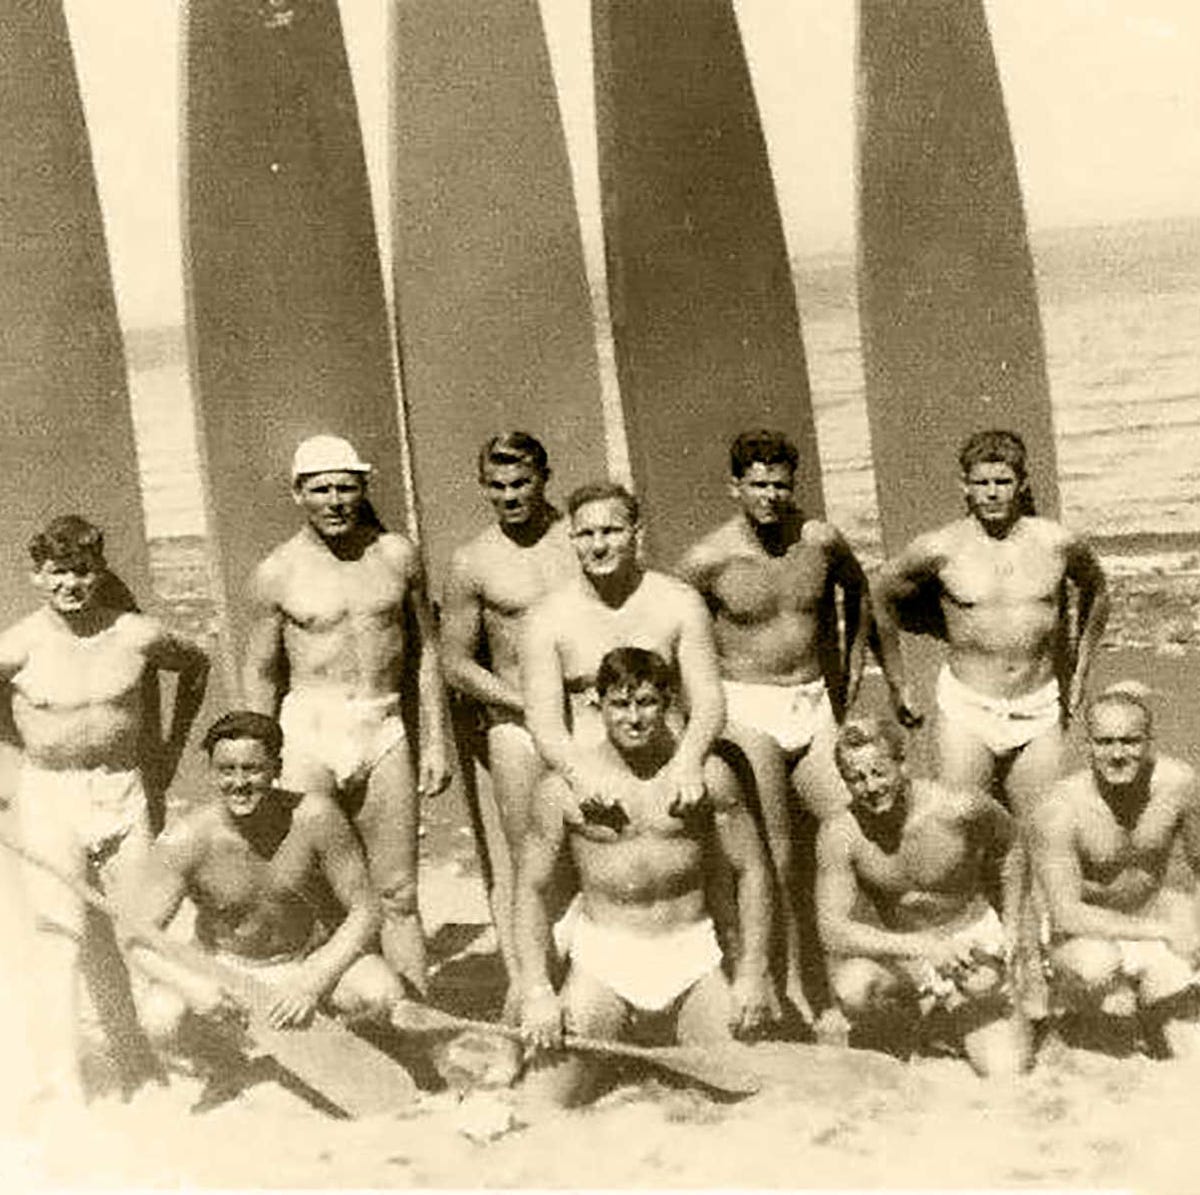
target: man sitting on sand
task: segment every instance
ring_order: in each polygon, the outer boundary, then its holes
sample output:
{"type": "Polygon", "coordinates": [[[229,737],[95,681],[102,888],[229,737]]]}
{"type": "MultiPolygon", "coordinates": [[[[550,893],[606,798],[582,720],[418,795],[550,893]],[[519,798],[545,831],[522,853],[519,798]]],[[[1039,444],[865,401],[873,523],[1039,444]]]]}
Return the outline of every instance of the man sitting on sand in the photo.
{"type": "Polygon", "coordinates": [[[1019,892],[1011,819],[997,803],[977,791],[953,792],[932,781],[910,778],[905,767],[903,733],[894,723],[860,717],[843,725],[836,744],[837,763],[853,800],[849,809],[824,822],[818,834],[817,915],[822,940],[830,956],[831,979],[837,1002],[855,1030],[870,1042],[907,1054],[922,1033],[935,1031],[962,1048],[974,1069],[983,1076],[1015,1074],[1030,1065],[1030,1046],[1006,988],[1006,967],[1019,892]],[[1003,924],[986,896],[1000,876],[1005,914],[1003,924]],[[872,924],[855,914],[862,897],[873,907],[877,920],[872,924]]]}
{"type": "Polygon", "coordinates": [[[544,761],[568,783],[572,808],[610,805],[616,797],[606,789],[607,774],[590,768],[588,749],[605,741],[605,731],[595,701],[596,676],[602,656],[616,646],[639,646],[659,653],[677,677],[687,719],[663,780],[684,805],[700,803],[704,795],[704,761],[724,722],[725,712],[710,618],[699,595],[687,584],[663,573],[645,569],[638,558],[639,507],[636,499],[619,484],[606,482],[578,487],[568,498],[571,536],[583,574],[551,593],[534,607],[525,622],[521,662],[527,724],[544,761]]]}
{"type": "MultiPolygon", "coordinates": [[[[129,608],[128,596],[107,570],[101,530],[77,515],[56,518],[30,541],[34,584],[44,598],[42,607],[0,635],[0,677],[11,685],[13,717],[23,750],[14,799],[21,845],[81,882],[119,887],[149,845],[152,826],[146,791],[169,783],[203,696],[209,665],[204,651],[129,608]],[[169,735],[147,760],[147,724],[157,725],[158,711],[146,708],[147,679],[162,670],[179,676],[169,735]],[[147,767],[157,773],[147,785],[147,767]]],[[[43,1078],[48,1092],[73,1102],[83,1099],[76,1059],[76,997],[82,960],[86,979],[109,996],[97,1002],[101,1018],[118,1013],[127,979],[104,922],[86,915],[81,901],[58,879],[31,865],[23,872],[30,905],[39,922],[32,968],[37,976],[43,1078]]]]}
{"type": "MultiPolygon", "coordinates": [[[[255,979],[277,992],[267,1018],[276,1029],[303,1025],[321,1004],[356,1018],[386,1018],[402,996],[401,983],[373,948],[380,925],[380,910],[369,885],[363,853],[347,820],[329,796],[288,792],[275,786],[281,767],[282,734],[275,720],[255,712],[236,711],[219,718],[204,735],[215,799],[181,817],[155,842],[126,903],[131,922],[166,928],[186,897],[196,906],[195,941],[218,961],[255,979]]],[[[134,942],[130,957],[153,978],[138,994],[142,1023],[155,1041],[167,1049],[175,1044],[186,1012],[212,1016],[228,1011],[231,999],[216,979],[198,975],[134,942]]]]}
{"type": "Polygon", "coordinates": [[[682,1043],[719,1042],[760,1027],[770,1014],[772,997],[766,946],[771,914],[769,877],[755,826],[740,801],[732,772],[714,755],[702,767],[706,797],[702,804],[682,807],[669,769],[679,745],[665,718],[674,688],[669,667],[658,654],[638,648],[619,648],[604,654],[595,679],[606,739],[576,756],[580,766],[602,783],[613,803],[576,823],[563,816],[570,792],[563,777],[551,773],[539,788],[519,872],[517,923],[524,994],[522,1024],[536,1063],[525,1080],[531,1095],[563,1106],[587,1101],[599,1076],[592,1064],[576,1056],[536,1056],[561,1044],[564,1030],[586,1037],[620,1039],[636,1028],[661,1031],[682,1043]],[[705,882],[726,865],[736,873],[739,947],[730,984],[722,969],[722,952],[706,898],[705,882]],[[550,982],[550,910],[556,865],[566,843],[578,874],[579,896],[554,934],[570,962],[565,981],[557,992],[550,982]]]}
{"type": "Polygon", "coordinates": [[[1195,983],[1200,954],[1200,929],[1197,925],[1193,874],[1178,889],[1174,854],[1182,852],[1194,873],[1200,863],[1200,795],[1192,767],[1154,751],[1151,712],[1140,687],[1127,683],[1104,690],[1092,703],[1087,716],[1090,765],[1063,779],[1039,809],[1033,825],[1032,846],[1035,875],[1049,911],[1050,957],[1056,993],[1077,1016],[1077,1027],[1119,1049],[1132,1046],[1139,1032],[1172,1055],[1200,1057],[1199,1003],[1195,983]]]}

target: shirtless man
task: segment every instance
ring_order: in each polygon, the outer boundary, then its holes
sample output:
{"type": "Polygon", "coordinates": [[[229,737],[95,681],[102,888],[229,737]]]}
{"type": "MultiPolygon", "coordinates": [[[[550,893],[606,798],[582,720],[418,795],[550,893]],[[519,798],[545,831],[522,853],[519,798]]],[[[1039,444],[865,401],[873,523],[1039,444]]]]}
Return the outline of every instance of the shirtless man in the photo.
{"type": "Polygon", "coordinates": [[[1167,866],[1180,850],[1195,873],[1200,864],[1200,795],[1192,767],[1154,751],[1151,712],[1137,687],[1124,685],[1106,689],[1091,704],[1086,718],[1091,765],[1061,780],[1034,816],[1032,839],[1033,865],[1048,910],[1051,941],[1049,957],[1057,989],[1071,1009],[1112,1040],[1131,1043],[1138,1029],[1134,1014],[1141,1013],[1141,1028],[1173,1055],[1200,1056],[1199,1002],[1194,984],[1200,957],[1200,930],[1197,926],[1193,874],[1181,892],[1167,866]]]}
{"type": "Polygon", "coordinates": [[[678,678],[687,721],[663,779],[683,807],[698,803],[704,794],[703,761],[724,724],[725,713],[709,616],[696,592],[683,582],[643,567],[638,558],[639,509],[636,499],[618,484],[605,482],[581,487],[569,495],[570,533],[583,573],[538,602],[526,620],[521,649],[523,689],[528,727],[544,761],[567,781],[575,808],[610,805],[615,798],[606,791],[604,775],[587,766],[588,750],[604,741],[605,733],[593,689],[601,658],[615,646],[636,646],[653,650],[666,659],[678,678]]]}
{"type": "MultiPolygon", "coordinates": [[[[31,542],[32,580],[44,600],[42,607],[0,635],[0,676],[11,685],[13,715],[23,755],[14,798],[19,836],[24,847],[81,881],[116,887],[147,847],[152,833],[147,791],[166,791],[203,697],[209,666],[206,654],[144,615],[108,602],[118,586],[106,569],[101,530],[76,515],[54,518],[31,542]],[[146,679],[160,670],[178,674],[169,735],[147,760],[146,723],[157,724],[157,712],[145,708],[146,679]]],[[[82,1098],[75,1051],[77,981],[81,971],[91,985],[127,984],[104,921],[92,917],[64,884],[36,867],[27,867],[24,877],[31,909],[37,917],[36,959],[42,1061],[48,1092],[75,1101],[82,1098]]],[[[120,1005],[120,995],[113,1001],[98,1000],[99,1015],[107,1019],[120,1005]]]]}
{"type": "Polygon", "coordinates": [[[551,774],[540,785],[521,860],[518,896],[518,939],[521,955],[523,1030],[535,1062],[526,1086],[537,1099],[565,1105],[583,1102],[594,1093],[597,1070],[581,1057],[541,1053],[561,1044],[564,1028],[585,1037],[619,1039],[635,1027],[665,1031],[682,1043],[719,1042],[760,1027],[770,1015],[771,997],[767,952],[770,912],[769,876],[753,822],[741,804],[732,771],[714,755],[705,759],[703,774],[707,796],[701,804],[681,809],[668,770],[678,743],[666,720],[673,686],[670,668],[656,652],[620,647],[603,656],[595,680],[606,739],[578,754],[580,764],[612,797],[612,805],[578,822],[566,822],[567,786],[561,775],[551,774]],[[732,928],[741,941],[730,984],[722,968],[722,953],[704,890],[716,860],[731,866],[737,875],[738,926],[732,928]],[[557,993],[549,980],[551,893],[558,855],[568,844],[579,878],[579,896],[553,936],[570,962],[566,980],[557,993]]]}
{"type": "MultiPolygon", "coordinates": [[[[347,1015],[386,1019],[404,995],[399,981],[372,947],[380,925],[379,905],[371,892],[362,851],[344,815],[326,795],[289,793],[273,787],[280,773],[281,732],[276,721],[256,712],[236,711],[217,719],[203,739],[217,800],[206,802],[175,822],[153,845],[125,902],[133,922],[167,928],[187,896],[196,907],[196,943],[226,965],[253,976],[278,992],[266,1016],[275,1029],[303,1025],[322,1002],[347,1015]]],[[[153,979],[138,993],[141,1018],[152,1038],[165,1049],[174,1045],[187,1010],[202,1016],[223,1013],[229,1000],[217,980],[201,976],[135,943],[132,957],[153,979]]]]}
{"type": "Polygon", "coordinates": [[[579,566],[561,513],[546,500],[545,487],[551,473],[543,445],[529,434],[517,431],[488,439],[479,456],[479,480],[493,506],[497,523],[453,554],[445,592],[441,625],[443,666],[448,683],[462,695],[481,705],[486,722],[487,768],[508,851],[492,853],[490,899],[500,947],[510,981],[510,994],[516,990],[516,958],[513,937],[514,869],[527,822],[532,793],[545,768],[525,724],[519,653],[526,612],[545,594],[578,576],[579,566]]]}
{"type": "Polygon", "coordinates": [[[786,992],[795,1007],[806,1016],[809,1009],[801,987],[801,937],[796,921],[801,869],[795,865],[789,791],[795,791],[806,810],[821,819],[845,807],[848,800],[832,756],[836,725],[828,684],[834,689],[839,712],[853,700],[860,678],[866,637],[859,618],[866,577],[851,549],[835,526],[804,517],[793,501],[798,450],[781,432],[753,431],[740,434],[731,445],[730,493],[740,512],[694,546],[681,561],[680,572],[703,596],[713,616],[728,718],[724,734],[744,752],[753,774],[779,892],[786,949],[786,992]],[[845,618],[845,650],[840,659],[834,589],[841,588],[845,618]]]}
{"type": "Polygon", "coordinates": [[[851,807],[824,822],[818,833],[817,914],[823,943],[832,957],[831,978],[838,1004],[856,1030],[892,1046],[912,1044],[924,1018],[936,1015],[943,1033],[962,1048],[974,1069],[983,1076],[1011,1075],[1027,1068],[1031,1059],[1026,1030],[1006,992],[1006,967],[1021,888],[1010,816],[989,797],[974,791],[953,792],[932,781],[910,778],[905,770],[903,734],[895,724],[865,717],[845,723],[837,738],[837,762],[851,795],[851,807]],[[870,924],[854,916],[860,894],[874,907],[879,924],[870,924]],[[1003,894],[1003,924],[985,894],[999,882],[1003,894]]]}
{"type": "Polygon", "coordinates": [[[306,526],[262,561],[252,580],[256,615],[247,646],[243,683],[247,707],[278,718],[284,731],[283,785],[291,791],[337,796],[363,838],[371,880],[382,907],[381,943],[385,960],[418,994],[426,991],[425,950],[417,903],[418,798],[439,793],[450,781],[443,735],[441,682],[421,563],[414,545],[404,536],[383,530],[366,500],[370,469],[346,440],[321,434],[300,444],[293,460],[293,498],[306,517],[306,526]],[[416,659],[420,726],[419,777],[416,781],[401,711],[402,689],[411,652],[416,659]]]}
{"type": "Polygon", "coordinates": [[[1109,605],[1105,578],[1096,555],[1085,541],[1059,524],[1031,515],[1025,449],[1019,437],[1005,430],[976,433],[965,442],[959,456],[968,516],[914,540],[897,558],[885,565],[874,591],[881,649],[888,666],[893,702],[901,720],[917,718],[905,681],[898,634],[909,606],[924,594],[935,591],[950,656],[939,677],[937,738],[941,779],[950,789],[1005,790],[1008,803],[1022,820],[1058,777],[1061,765],[1064,714],[1069,717],[1080,703],[1092,657],[1103,632],[1109,605]],[[1079,637],[1073,668],[1067,671],[1069,621],[1067,581],[1077,588],[1079,637]]]}

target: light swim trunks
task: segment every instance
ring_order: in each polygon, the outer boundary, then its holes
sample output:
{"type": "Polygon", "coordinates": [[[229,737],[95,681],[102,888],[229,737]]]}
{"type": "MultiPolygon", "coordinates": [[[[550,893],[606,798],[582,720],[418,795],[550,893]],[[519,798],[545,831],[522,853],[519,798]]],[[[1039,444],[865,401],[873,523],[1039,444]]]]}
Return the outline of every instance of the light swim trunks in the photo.
{"type": "Polygon", "coordinates": [[[625,928],[598,925],[586,916],[578,896],[553,930],[558,951],[570,959],[571,967],[591,975],[635,1008],[648,1012],[662,1012],[703,977],[721,966],[722,952],[710,917],[662,934],[642,935],[625,928]]]}
{"type": "MultiPolygon", "coordinates": [[[[901,966],[915,984],[922,1010],[927,1013],[938,1007],[951,1008],[971,998],[963,989],[963,981],[968,969],[940,968],[923,959],[901,961],[901,966]]],[[[971,949],[981,963],[988,961],[1002,965],[1005,956],[1006,942],[1001,920],[992,906],[981,902],[979,910],[972,919],[944,933],[936,928],[930,932],[946,937],[971,949]]]]}
{"type": "Polygon", "coordinates": [[[775,740],[781,749],[789,755],[799,753],[809,746],[823,722],[833,723],[833,714],[824,680],[819,678],[813,681],[790,685],[780,685],[723,680],[728,722],[759,731],[775,740]]]}
{"type": "MultiPolygon", "coordinates": [[[[96,877],[100,869],[126,848],[144,850],[150,840],[147,804],[140,773],[134,770],[76,769],[47,769],[25,760],[18,775],[14,798],[19,836],[25,848],[83,882],[96,877]]],[[[25,887],[33,910],[39,920],[72,933],[79,932],[83,905],[62,882],[39,867],[24,866],[25,887]]]]}
{"type": "Polygon", "coordinates": [[[279,720],[284,736],[282,787],[300,790],[314,766],[331,771],[339,787],[364,779],[388,752],[405,740],[406,733],[400,710],[400,698],[397,693],[375,698],[348,698],[334,691],[314,689],[288,692],[281,704],[279,720]]]}
{"type": "Polygon", "coordinates": [[[947,721],[979,738],[994,754],[1004,754],[1019,749],[1061,723],[1061,713],[1059,685],[1055,678],[1039,689],[1017,698],[1008,699],[981,694],[965,684],[945,665],[940,672],[937,683],[937,706],[947,721]]]}

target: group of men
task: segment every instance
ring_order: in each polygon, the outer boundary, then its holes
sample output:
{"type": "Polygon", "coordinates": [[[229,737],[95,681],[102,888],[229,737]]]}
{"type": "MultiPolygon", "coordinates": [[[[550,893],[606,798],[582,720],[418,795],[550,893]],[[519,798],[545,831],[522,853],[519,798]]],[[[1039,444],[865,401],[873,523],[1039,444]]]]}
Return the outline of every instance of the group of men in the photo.
{"type": "MultiPolygon", "coordinates": [[[[1049,968],[1052,994],[1082,1017],[1116,1022],[1179,1054],[1197,1040],[1193,976],[1200,954],[1193,899],[1180,862],[1200,862],[1200,809],[1190,768],[1154,753],[1148,698],[1128,686],[1102,692],[1086,710],[1090,765],[1061,780],[1065,725],[1079,709],[1108,608],[1104,574],[1087,543],[1032,513],[1022,442],[1007,431],[973,435],[959,456],[967,516],[912,542],[872,583],[838,529],[796,509],[797,450],[780,432],[750,431],[733,441],[729,484],[734,516],[685,552],[671,573],[645,567],[637,498],[611,481],[576,488],[561,512],[546,496],[550,467],[543,444],[522,431],[489,438],[479,454],[479,478],[496,523],[454,554],[435,625],[415,544],[381,526],[366,497],[371,468],[344,439],[319,435],[296,449],[291,486],[304,526],[257,568],[241,708],[216,721],[204,737],[216,801],[196,805],[153,839],[144,789],[167,784],[203,694],[206,655],[107,595],[100,532],[75,516],[56,520],[30,545],[44,608],[0,636],[0,659],[25,757],[15,803],[24,847],[82,879],[120,863],[114,890],[132,922],[166,926],[190,897],[200,945],[276,988],[275,1024],[300,1025],[322,1001],[354,1017],[390,1017],[427,988],[417,896],[418,803],[449,783],[443,679],[455,694],[458,725],[471,724],[508,850],[493,850],[491,905],[510,988],[505,1016],[524,1029],[530,1086],[560,1104],[586,1099],[598,1075],[560,1047],[566,1033],[708,1042],[759,1031],[787,1014],[828,1027],[844,1017],[860,1040],[906,1049],[934,1036],[958,1046],[981,1074],[1014,1073],[1031,1063],[1027,997],[1049,968]],[[909,776],[904,738],[924,721],[906,679],[898,633],[932,616],[949,654],[937,686],[937,780],[909,776]],[[165,749],[147,746],[147,679],[162,668],[181,675],[165,749]],[[853,716],[869,643],[877,654],[895,718],[853,716]],[[416,696],[416,727],[406,722],[406,696],[416,696]]],[[[44,1058],[52,1082],[71,1082],[74,979],[88,936],[77,900],[48,873],[29,871],[47,997],[64,1016],[44,1058]]],[[[187,1016],[226,1008],[220,985],[169,963],[143,944],[129,948],[142,1024],[160,1041],[176,1040],[187,1016]]]]}

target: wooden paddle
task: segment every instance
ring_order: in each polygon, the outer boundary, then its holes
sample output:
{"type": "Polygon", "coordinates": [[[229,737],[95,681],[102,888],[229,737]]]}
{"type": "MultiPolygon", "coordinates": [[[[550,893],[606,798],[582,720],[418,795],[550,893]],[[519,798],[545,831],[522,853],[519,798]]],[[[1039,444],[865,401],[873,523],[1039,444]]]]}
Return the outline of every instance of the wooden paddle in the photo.
{"type": "MultiPolygon", "coordinates": [[[[751,1095],[761,1090],[761,1082],[752,1071],[752,1049],[738,1042],[708,1044],[701,1046],[678,1046],[648,1047],[617,1041],[593,1039],[567,1034],[563,1040],[566,1049],[610,1058],[639,1061],[690,1079],[716,1092],[734,1095],[751,1095]]],[[[403,1030],[431,1032],[446,1029],[482,1032],[521,1042],[521,1032],[513,1026],[462,1017],[423,1005],[413,1003],[405,1005],[397,1027],[403,1030]]]]}
{"type": "Polygon", "coordinates": [[[350,1118],[382,1113],[413,1102],[417,1088],[409,1073],[391,1058],[333,1018],[317,1012],[303,1029],[273,1029],[266,1016],[278,994],[259,980],[221,962],[200,948],[173,938],[154,927],[131,921],[107,898],[1,833],[0,844],[31,864],[53,875],[80,899],[110,918],[123,945],[142,945],[195,974],[216,982],[246,1015],[245,1042],[253,1053],[271,1056],[281,1068],[350,1118]]]}

